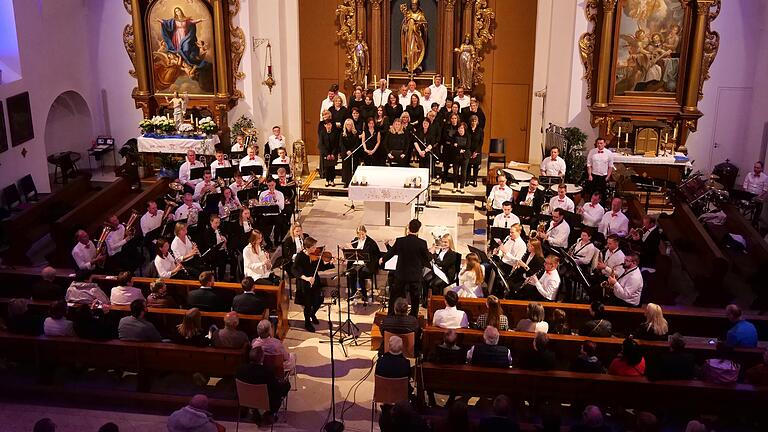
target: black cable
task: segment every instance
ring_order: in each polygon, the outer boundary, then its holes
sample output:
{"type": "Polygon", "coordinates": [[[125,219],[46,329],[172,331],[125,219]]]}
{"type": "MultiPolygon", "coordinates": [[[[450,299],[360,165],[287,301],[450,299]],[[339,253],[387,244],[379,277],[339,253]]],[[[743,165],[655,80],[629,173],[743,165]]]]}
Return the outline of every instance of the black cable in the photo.
{"type": "Polygon", "coordinates": [[[375,359],[378,354],[375,354],[371,359],[371,366],[360,379],[351,386],[343,402],[341,412],[341,421],[343,421],[344,416],[346,412],[354,406],[356,402],[356,393],[359,388],[370,376],[373,370],[376,363],[375,359]],[[347,407],[345,408],[349,398],[350,393],[352,393],[353,397],[352,403],[347,407]]]}

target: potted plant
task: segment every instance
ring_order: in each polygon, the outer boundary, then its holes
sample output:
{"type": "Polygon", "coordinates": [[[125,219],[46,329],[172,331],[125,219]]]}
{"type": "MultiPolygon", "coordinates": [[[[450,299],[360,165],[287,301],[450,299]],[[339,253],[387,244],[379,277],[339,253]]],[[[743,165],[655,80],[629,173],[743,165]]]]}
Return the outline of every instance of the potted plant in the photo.
{"type": "Polygon", "coordinates": [[[578,127],[569,127],[564,129],[564,136],[566,143],[566,147],[563,155],[568,168],[566,172],[565,181],[572,184],[580,185],[584,183],[586,168],[586,155],[584,147],[587,137],[578,127]]]}
{"type": "Polygon", "coordinates": [[[146,134],[153,133],[155,130],[155,126],[150,119],[145,118],[140,121],[139,126],[139,127],[142,132],[142,134],[146,134]]]}

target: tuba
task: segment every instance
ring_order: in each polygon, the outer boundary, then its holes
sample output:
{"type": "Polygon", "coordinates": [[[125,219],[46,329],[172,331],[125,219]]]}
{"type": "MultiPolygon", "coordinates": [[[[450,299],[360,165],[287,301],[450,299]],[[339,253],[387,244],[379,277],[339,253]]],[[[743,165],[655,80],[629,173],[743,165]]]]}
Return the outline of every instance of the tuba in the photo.
{"type": "Polygon", "coordinates": [[[125,226],[125,234],[126,238],[131,236],[135,233],[136,227],[136,223],[139,219],[139,213],[135,210],[131,210],[131,215],[125,226]]]}
{"type": "Polygon", "coordinates": [[[293,174],[296,178],[308,175],[309,171],[308,160],[304,140],[296,140],[292,145],[292,170],[293,174]]]}

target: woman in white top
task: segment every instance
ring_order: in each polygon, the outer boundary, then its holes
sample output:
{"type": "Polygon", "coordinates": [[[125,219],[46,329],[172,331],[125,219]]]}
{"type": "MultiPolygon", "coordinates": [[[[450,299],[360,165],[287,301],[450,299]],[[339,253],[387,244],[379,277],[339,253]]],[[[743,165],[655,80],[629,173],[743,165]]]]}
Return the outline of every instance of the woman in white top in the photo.
{"type": "Polygon", "coordinates": [[[45,319],[44,324],[44,332],[45,336],[76,336],[73,326],[73,322],[65,318],[67,307],[67,303],[63,300],[55,301],[51,306],[51,316],[45,319]]]}
{"type": "Polygon", "coordinates": [[[219,216],[224,219],[227,219],[232,211],[234,211],[242,207],[237,197],[234,193],[231,188],[222,188],[221,202],[219,202],[218,209],[219,216]]]}
{"type": "Polygon", "coordinates": [[[581,267],[591,267],[599,252],[592,242],[592,232],[588,229],[583,229],[581,232],[580,238],[569,251],[570,254],[581,267]]]}
{"type": "Polygon", "coordinates": [[[174,231],[175,235],[170,247],[171,255],[178,261],[184,264],[190,278],[196,279],[199,274],[202,270],[198,262],[199,251],[197,246],[188,235],[188,227],[186,223],[176,223],[174,231]]]}
{"type": "Polygon", "coordinates": [[[175,259],[173,255],[170,252],[170,244],[167,240],[160,238],[156,241],[157,252],[154,263],[158,276],[162,278],[172,278],[178,273],[183,270],[183,265],[175,259]]]}
{"type": "Polygon", "coordinates": [[[258,283],[266,283],[271,284],[271,281],[268,281],[271,276],[271,262],[269,256],[264,250],[262,246],[263,240],[263,234],[258,230],[251,231],[249,244],[244,247],[243,252],[244,273],[246,277],[251,277],[258,283]],[[267,281],[260,281],[260,279],[267,281]]]}
{"type": "Polygon", "coordinates": [[[459,275],[459,285],[455,289],[459,297],[470,298],[480,298],[484,297],[483,288],[484,274],[484,270],[477,255],[473,253],[469,253],[466,258],[466,263],[459,275]]]}

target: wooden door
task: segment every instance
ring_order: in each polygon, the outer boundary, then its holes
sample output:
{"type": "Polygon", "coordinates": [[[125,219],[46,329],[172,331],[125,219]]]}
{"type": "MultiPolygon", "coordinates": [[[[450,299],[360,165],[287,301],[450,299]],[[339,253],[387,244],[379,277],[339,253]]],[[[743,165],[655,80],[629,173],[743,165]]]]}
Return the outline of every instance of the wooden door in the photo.
{"type": "Polygon", "coordinates": [[[525,84],[493,84],[493,91],[492,106],[489,113],[491,129],[490,138],[504,138],[506,157],[508,161],[513,160],[523,162],[527,161],[528,140],[529,110],[531,98],[530,93],[530,86],[525,84]]]}

